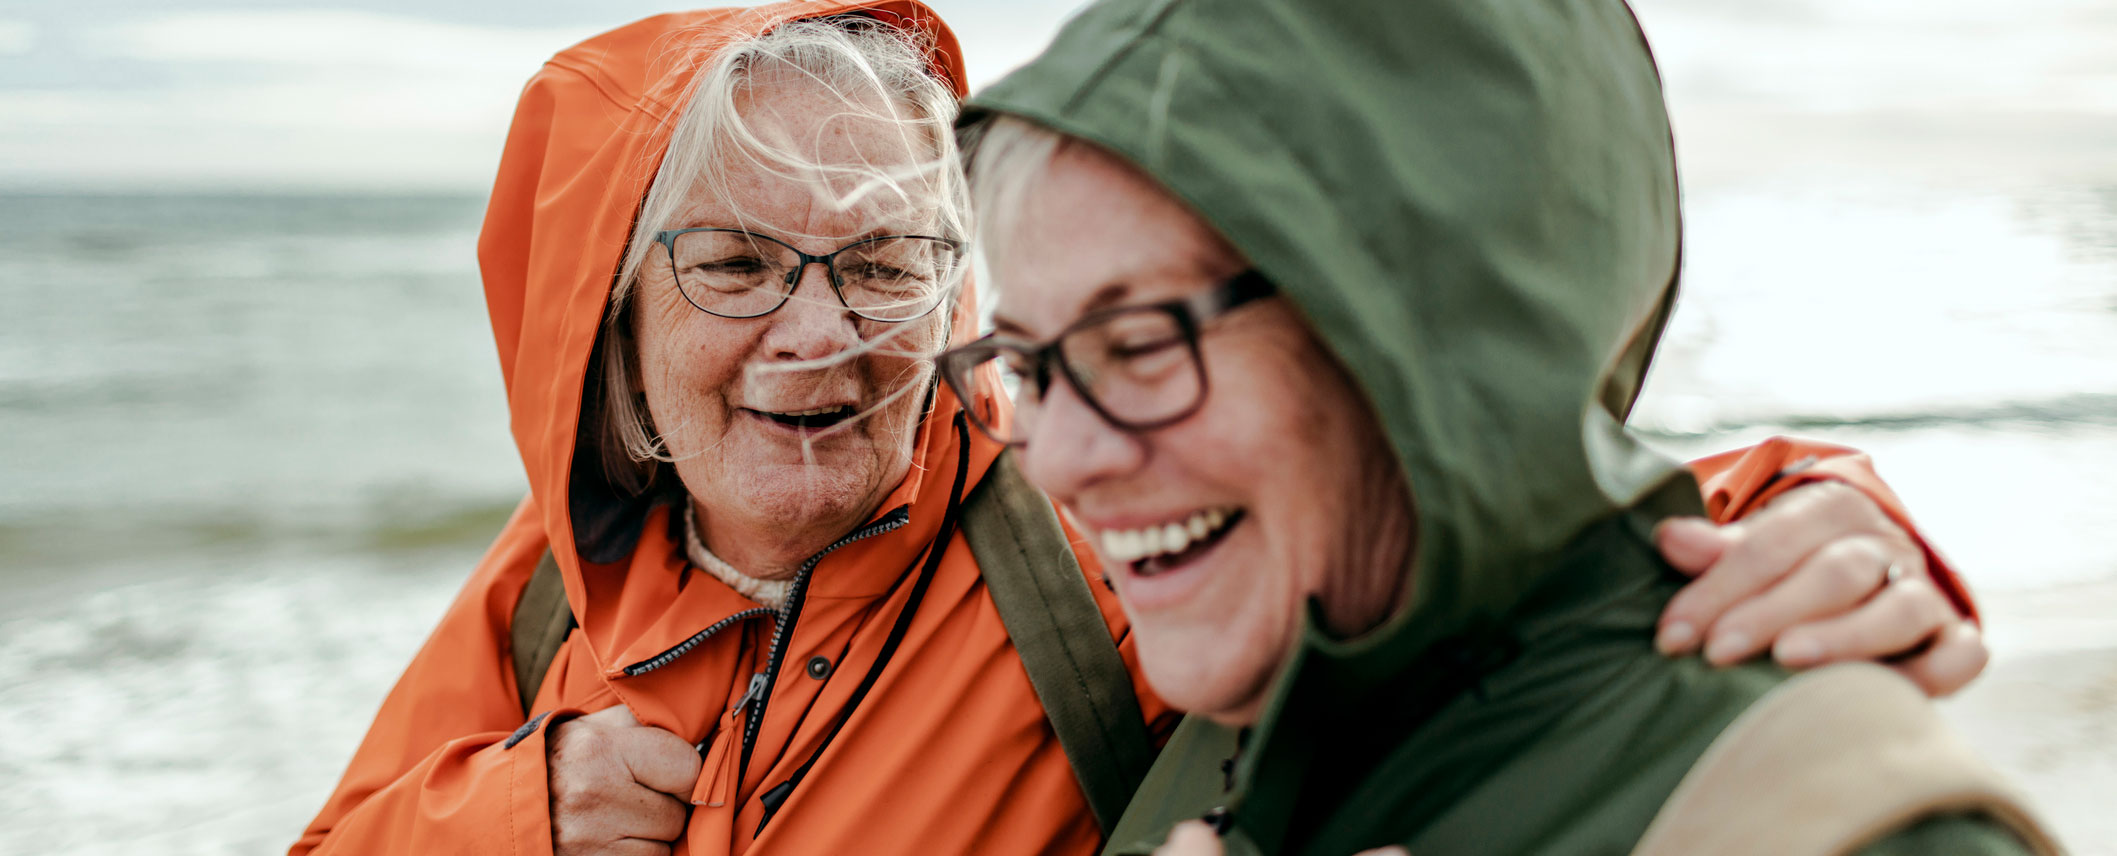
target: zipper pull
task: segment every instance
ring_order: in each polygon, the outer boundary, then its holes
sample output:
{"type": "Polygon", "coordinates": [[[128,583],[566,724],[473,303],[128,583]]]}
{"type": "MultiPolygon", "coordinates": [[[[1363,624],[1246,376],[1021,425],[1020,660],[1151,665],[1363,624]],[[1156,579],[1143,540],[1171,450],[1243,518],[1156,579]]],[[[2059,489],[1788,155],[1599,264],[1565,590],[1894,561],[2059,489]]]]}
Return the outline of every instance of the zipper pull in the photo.
{"type": "Polygon", "coordinates": [[[730,706],[730,711],[747,708],[763,695],[766,688],[766,676],[762,671],[754,674],[744,694],[730,706]]]}

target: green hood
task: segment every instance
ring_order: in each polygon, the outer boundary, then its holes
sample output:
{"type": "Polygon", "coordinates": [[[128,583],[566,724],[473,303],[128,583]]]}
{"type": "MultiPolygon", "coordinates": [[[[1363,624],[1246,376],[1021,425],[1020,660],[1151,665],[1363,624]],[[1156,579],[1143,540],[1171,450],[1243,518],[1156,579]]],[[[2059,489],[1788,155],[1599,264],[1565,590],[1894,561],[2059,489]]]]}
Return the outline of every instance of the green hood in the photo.
{"type": "Polygon", "coordinates": [[[1266,852],[1345,851],[1388,842],[1475,844],[1480,853],[1555,841],[1620,844],[1635,836],[1713,734],[1777,677],[1767,669],[1718,673],[1655,658],[1647,641],[1674,579],[1646,545],[1651,524],[1668,513],[1699,513],[1696,484],[1622,428],[1674,298],[1679,258],[1679,198],[1670,135],[1656,69],[1630,11],[1618,0],[1503,2],[1106,0],[1074,18],[1043,55],[971,100],[965,122],[1009,113],[1101,145],[1143,169],[1212,223],[1296,303],[1374,403],[1416,498],[1420,535],[1404,608],[1381,628],[1350,642],[1310,630],[1224,792],[1216,766],[1233,735],[1194,720],[1175,741],[1113,845],[1218,803],[1234,810],[1231,840],[1266,852]],[[1687,723],[1640,745],[1641,718],[1687,723]],[[1485,820],[1512,814],[1511,831],[1484,838],[1485,820]],[[1579,776],[1624,777],[1624,788],[1597,789],[1579,776]],[[1592,800],[1547,797],[1572,787],[1594,792],[1592,800]]]}
{"type": "Polygon", "coordinates": [[[1130,160],[1193,206],[1299,305],[1373,401],[1417,497],[1421,538],[1410,606],[1394,633],[1440,639],[1474,618],[1505,613],[1588,523],[1626,507],[1679,470],[1619,430],[1675,290],[1678,255],[1678,196],[1669,133],[1654,67],[1632,18],[1621,3],[1122,1],[1097,4],[1071,23],[1044,56],[971,100],[971,110],[1012,113],[1102,145],[1130,160]]]}

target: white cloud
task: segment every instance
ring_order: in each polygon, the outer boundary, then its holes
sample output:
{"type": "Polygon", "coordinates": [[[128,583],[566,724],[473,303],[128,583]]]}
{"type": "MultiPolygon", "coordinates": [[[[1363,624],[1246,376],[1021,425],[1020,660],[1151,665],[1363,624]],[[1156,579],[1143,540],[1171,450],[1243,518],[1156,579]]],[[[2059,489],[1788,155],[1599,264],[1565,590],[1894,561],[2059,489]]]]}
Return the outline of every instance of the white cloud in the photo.
{"type": "Polygon", "coordinates": [[[0,184],[40,186],[212,185],[217,183],[479,189],[489,182],[520,87],[549,56],[603,28],[486,28],[351,11],[188,12],[84,31],[78,43],[102,56],[208,71],[171,75],[178,83],[156,87],[0,89],[0,184]]]}
{"type": "Polygon", "coordinates": [[[122,188],[298,185],[341,188],[481,190],[492,177],[519,82],[429,88],[407,81],[310,81],[162,91],[0,92],[0,160],[0,185],[122,188]]]}
{"type": "Polygon", "coordinates": [[[0,56],[10,56],[28,53],[38,41],[39,31],[35,25],[27,21],[0,19],[0,56]]]}
{"type": "Polygon", "coordinates": [[[352,70],[375,67],[476,73],[505,70],[525,78],[543,58],[596,32],[598,28],[513,28],[468,26],[400,16],[344,10],[287,10],[178,13],[140,22],[114,25],[92,42],[105,54],[136,59],[166,61],[225,61],[352,70]]]}
{"type": "MultiPolygon", "coordinates": [[[[0,186],[213,186],[219,183],[481,189],[489,182],[520,87],[549,55],[625,20],[621,14],[576,27],[486,27],[359,11],[267,10],[172,13],[76,30],[69,42],[100,57],[182,70],[169,86],[135,88],[0,90],[0,186]]],[[[957,3],[943,11],[959,28],[975,80],[987,80],[1034,54],[1072,4],[1069,0],[1006,7],[957,3]]]]}
{"type": "Polygon", "coordinates": [[[1959,115],[1965,112],[2062,111],[2105,114],[2117,109],[2117,53],[2108,48],[2117,35],[2117,18],[2102,0],[2018,0],[2000,5],[1976,0],[1864,0],[1858,3],[1736,3],[1701,0],[1642,0],[1637,5],[1677,106],[1726,106],[1843,114],[1877,111],[1959,115]]]}

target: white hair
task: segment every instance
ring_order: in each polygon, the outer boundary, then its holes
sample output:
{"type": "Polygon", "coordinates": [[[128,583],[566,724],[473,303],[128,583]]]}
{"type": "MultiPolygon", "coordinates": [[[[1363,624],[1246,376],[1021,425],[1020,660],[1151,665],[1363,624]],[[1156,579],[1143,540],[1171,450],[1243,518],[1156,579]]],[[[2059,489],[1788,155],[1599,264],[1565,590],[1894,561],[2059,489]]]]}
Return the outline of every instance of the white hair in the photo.
{"type": "MultiPolygon", "coordinates": [[[[928,37],[863,16],[789,22],[760,35],[698,47],[713,52],[712,63],[701,69],[672,132],[655,177],[642,202],[610,296],[596,354],[602,392],[597,420],[604,467],[614,479],[632,489],[644,489],[655,471],[652,462],[671,460],[649,417],[634,369],[637,356],[628,318],[629,297],[655,244],[654,235],[682,216],[689,198],[702,187],[742,224],[750,221],[743,198],[729,189],[729,164],[739,161],[767,174],[807,184],[823,206],[842,211],[858,205],[884,204],[916,220],[932,223],[937,235],[967,241],[970,236],[967,193],[951,127],[959,106],[953,87],[930,68],[928,37]],[[927,151],[908,166],[865,163],[824,163],[795,145],[769,140],[757,133],[737,104],[745,90],[763,80],[792,78],[837,98],[841,110],[831,118],[849,118],[897,128],[911,151],[927,151]]],[[[953,313],[954,291],[934,311],[953,313]]]]}
{"type": "Polygon", "coordinates": [[[1073,139],[1048,128],[1014,116],[998,114],[976,122],[960,134],[966,161],[968,191],[981,239],[976,249],[980,288],[986,291],[980,304],[988,313],[995,304],[990,293],[1001,285],[991,271],[1005,266],[1001,263],[1014,239],[1015,223],[1035,185],[1052,160],[1073,139]]]}

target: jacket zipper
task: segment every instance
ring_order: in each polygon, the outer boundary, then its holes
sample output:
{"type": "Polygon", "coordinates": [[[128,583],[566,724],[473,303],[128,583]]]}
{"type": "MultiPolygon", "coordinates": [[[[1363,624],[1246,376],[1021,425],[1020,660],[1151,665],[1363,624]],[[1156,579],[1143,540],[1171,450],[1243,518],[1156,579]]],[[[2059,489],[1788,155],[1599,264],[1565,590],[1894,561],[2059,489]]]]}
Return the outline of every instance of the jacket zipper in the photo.
{"type": "MultiPolygon", "coordinates": [[[[635,677],[663,668],[691,651],[708,639],[734,625],[751,618],[769,615],[774,616],[775,628],[770,650],[776,650],[782,634],[775,627],[782,626],[795,598],[791,597],[777,612],[764,606],[746,609],[725,617],[654,657],[621,668],[626,676],[635,677]]],[[[829,553],[860,540],[896,529],[908,522],[908,507],[898,507],[876,522],[842,538],[806,560],[798,570],[795,583],[790,588],[790,593],[805,591],[805,577],[829,553]]],[[[759,673],[753,679],[737,706],[749,704],[759,692],[758,680],[764,673],[759,673]]]]}
{"type": "Polygon", "coordinates": [[[756,607],[740,611],[718,621],[671,648],[649,659],[623,668],[623,672],[628,676],[635,677],[663,667],[684,655],[711,637],[731,626],[748,619],[773,614],[773,610],[763,607],[756,607]]]}
{"type": "Polygon", "coordinates": [[[766,701],[779,673],[783,656],[782,645],[790,635],[805,597],[810,576],[815,567],[829,554],[858,541],[898,529],[909,521],[909,505],[896,507],[875,522],[840,539],[809,558],[800,566],[790,585],[788,597],[775,618],[775,626],[766,655],[767,670],[753,677],[749,691],[739,703],[746,708],[741,760],[745,770],[761,725],[761,717],[757,715],[766,701]]]}

